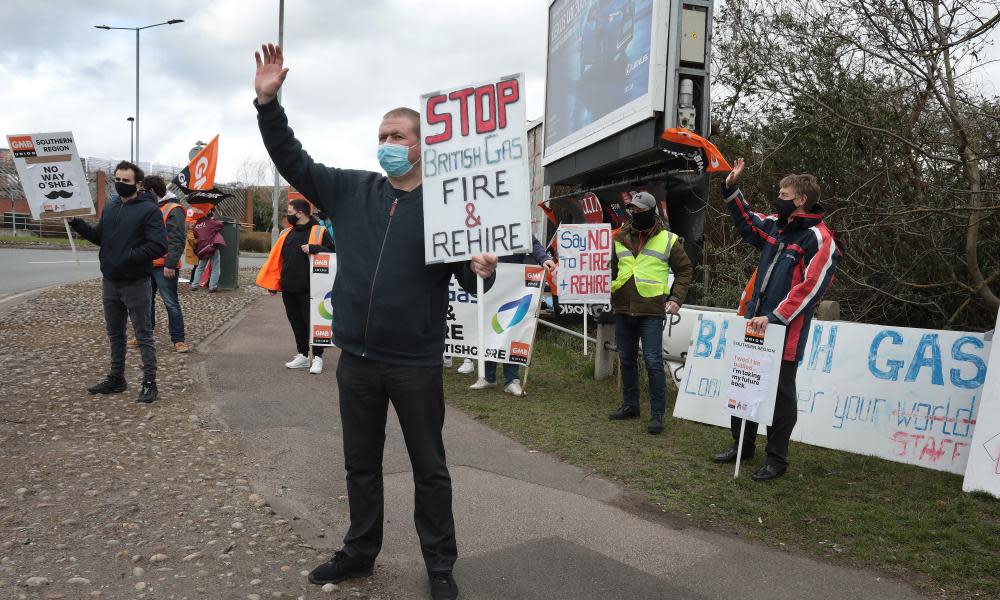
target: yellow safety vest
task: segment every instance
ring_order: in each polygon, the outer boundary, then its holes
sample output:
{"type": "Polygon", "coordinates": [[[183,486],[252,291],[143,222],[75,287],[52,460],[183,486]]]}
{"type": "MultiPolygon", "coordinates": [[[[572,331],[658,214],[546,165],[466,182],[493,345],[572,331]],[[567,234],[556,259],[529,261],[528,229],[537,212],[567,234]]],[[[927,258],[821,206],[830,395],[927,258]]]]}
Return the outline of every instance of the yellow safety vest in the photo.
{"type": "Polygon", "coordinates": [[[614,251],[618,261],[618,275],[611,284],[612,293],[619,290],[631,279],[635,279],[636,288],[641,296],[647,298],[669,294],[668,280],[670,272],[668,258],[673,245],[677,239],[676,234],[663,230],[647,241],[637,257],[623,244],[616,239],[614,243],[614,251]]]}

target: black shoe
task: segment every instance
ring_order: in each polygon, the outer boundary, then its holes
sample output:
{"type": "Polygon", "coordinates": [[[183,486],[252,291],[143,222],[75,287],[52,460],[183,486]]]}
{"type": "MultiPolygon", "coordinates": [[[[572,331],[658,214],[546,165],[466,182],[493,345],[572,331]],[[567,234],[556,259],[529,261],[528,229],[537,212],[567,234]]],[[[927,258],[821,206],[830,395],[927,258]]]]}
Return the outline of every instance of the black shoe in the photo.
{"type": "Polygon", "coordinates": [[[787,467],[773,465],[771,464],[766,464],[751,475],[751,479],[755,481],[761,481],[775,479],[783,475],[786,471],[787,467]]]}
{"type": "Polygon", "coordinates": [[[321,585],[328,583],[337,583],[349,579],[371,575],[373,571],[373,563],[365,563],[354,559],[342,551],[337,551],[331,559],[315,568],[309,574],[308,578],[311,583],[321,585]]]}
{"type": "MultiPolygon", "coordinates": [[[[712,461],[720,464],[731,463],[735,463],[737,458],[737,452],[736,448],[731,448],[724,452],[717,454],[712,457],[712,461]]],[[[740,457],[742,462],[753,458],[755,453],[753,449],[744,450],[742,456],[740,457]]]]}
{"type": "Polygon", "coordinates": [[[458,598],[459,591],[456,583],[451,573],[447,573],[431,574],[431,596],[433,600],[454,600],[458,598]]]}
{"type": "Polygon", "coordinates": [[[621,420],[637,418],[641,415],[637,407],[631,407],[623,405],[609,415],[609,420],[621,420]]]}
{"type": "Polygon", "coordinates": [[[650,420],[648,424],[647,429],[648,433],[655,435],[662,433],[664,429],[664,415],[653,415],[650,420]]]}
{"type": "Polygon", "coordinates": [[[122,392],[127,389],[127,384],[123,378],[116,378],[108,375],[105,379],[93,386],[87,389],[88,393],[92,395],[99,394],[113,394],[122,392]]]}
{"type": "Polygon", "coordinates": [[[151,403],[156,401],[158,396],[158,389],[155,381],[143,381],[140,392],[137,398],[136,402],[141,403],[151,403]]]}

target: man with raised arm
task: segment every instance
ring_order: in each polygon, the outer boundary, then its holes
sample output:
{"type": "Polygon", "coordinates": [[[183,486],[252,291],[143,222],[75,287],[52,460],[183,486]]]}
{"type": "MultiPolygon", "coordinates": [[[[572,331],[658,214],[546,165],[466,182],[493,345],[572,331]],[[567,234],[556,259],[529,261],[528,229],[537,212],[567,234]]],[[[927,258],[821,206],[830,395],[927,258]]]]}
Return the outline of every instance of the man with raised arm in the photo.
{"type": "Polygon", "coordinates": [[[342,352],[337,373],[351,522],[341,550],[309,574],[310,582],[321,584],[370,575],[384,536],[382,461],[388,403],[394,404],[413,469],[415,489],[415,522],[434,600],[455,599],[459,593],[451,572],[457,556],[451,486],[442,437],[444,406],[442,369],[449,280],[454,274],[464,289],[475,294],[477,277],[492,278],[498,257],[485,253],[463,263],[425,265],[424,261],[422,173],[417,164],[421,155],[420,114],[408,108],[396,108],[386,113],[378,129],[378,160],[385,174],[328,167],[315,162],[296,139],[276,96],[288,73],[281,48],[268,43],[256,57],[255,85],[259,127],[266,148],[282,176],[337,224],[338,269],[333,292],[333,333],[342,352]]]}

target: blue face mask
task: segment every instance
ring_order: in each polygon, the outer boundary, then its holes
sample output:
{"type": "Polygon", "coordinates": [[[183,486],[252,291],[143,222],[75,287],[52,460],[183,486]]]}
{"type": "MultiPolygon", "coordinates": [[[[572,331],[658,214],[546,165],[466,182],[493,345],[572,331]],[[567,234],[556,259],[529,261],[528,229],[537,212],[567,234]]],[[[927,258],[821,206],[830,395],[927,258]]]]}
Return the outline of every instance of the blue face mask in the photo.
{"type": "Polygon", "coordinates": [[[409,147],[390,143],[379,144],[377,154],[378,160],[381,166],[390,177],[399,177],[404,175],[412,169],[414,165],[408,160],[408,153],[409,147]]]}

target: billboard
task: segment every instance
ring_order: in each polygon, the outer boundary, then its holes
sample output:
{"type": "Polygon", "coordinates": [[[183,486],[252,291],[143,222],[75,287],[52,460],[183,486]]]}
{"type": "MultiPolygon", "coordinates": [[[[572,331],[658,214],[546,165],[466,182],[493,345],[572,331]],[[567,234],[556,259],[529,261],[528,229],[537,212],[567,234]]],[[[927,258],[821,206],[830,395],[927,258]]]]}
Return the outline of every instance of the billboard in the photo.
{"type": "Polygon", "coordinates": [[[548,53],[545,122],[544,165],[653,116],[656,109],[662,110],[664,77],[666,65],[666,30],[669,2],[650,0],[551,0],[549,8],[548,53]]]}

